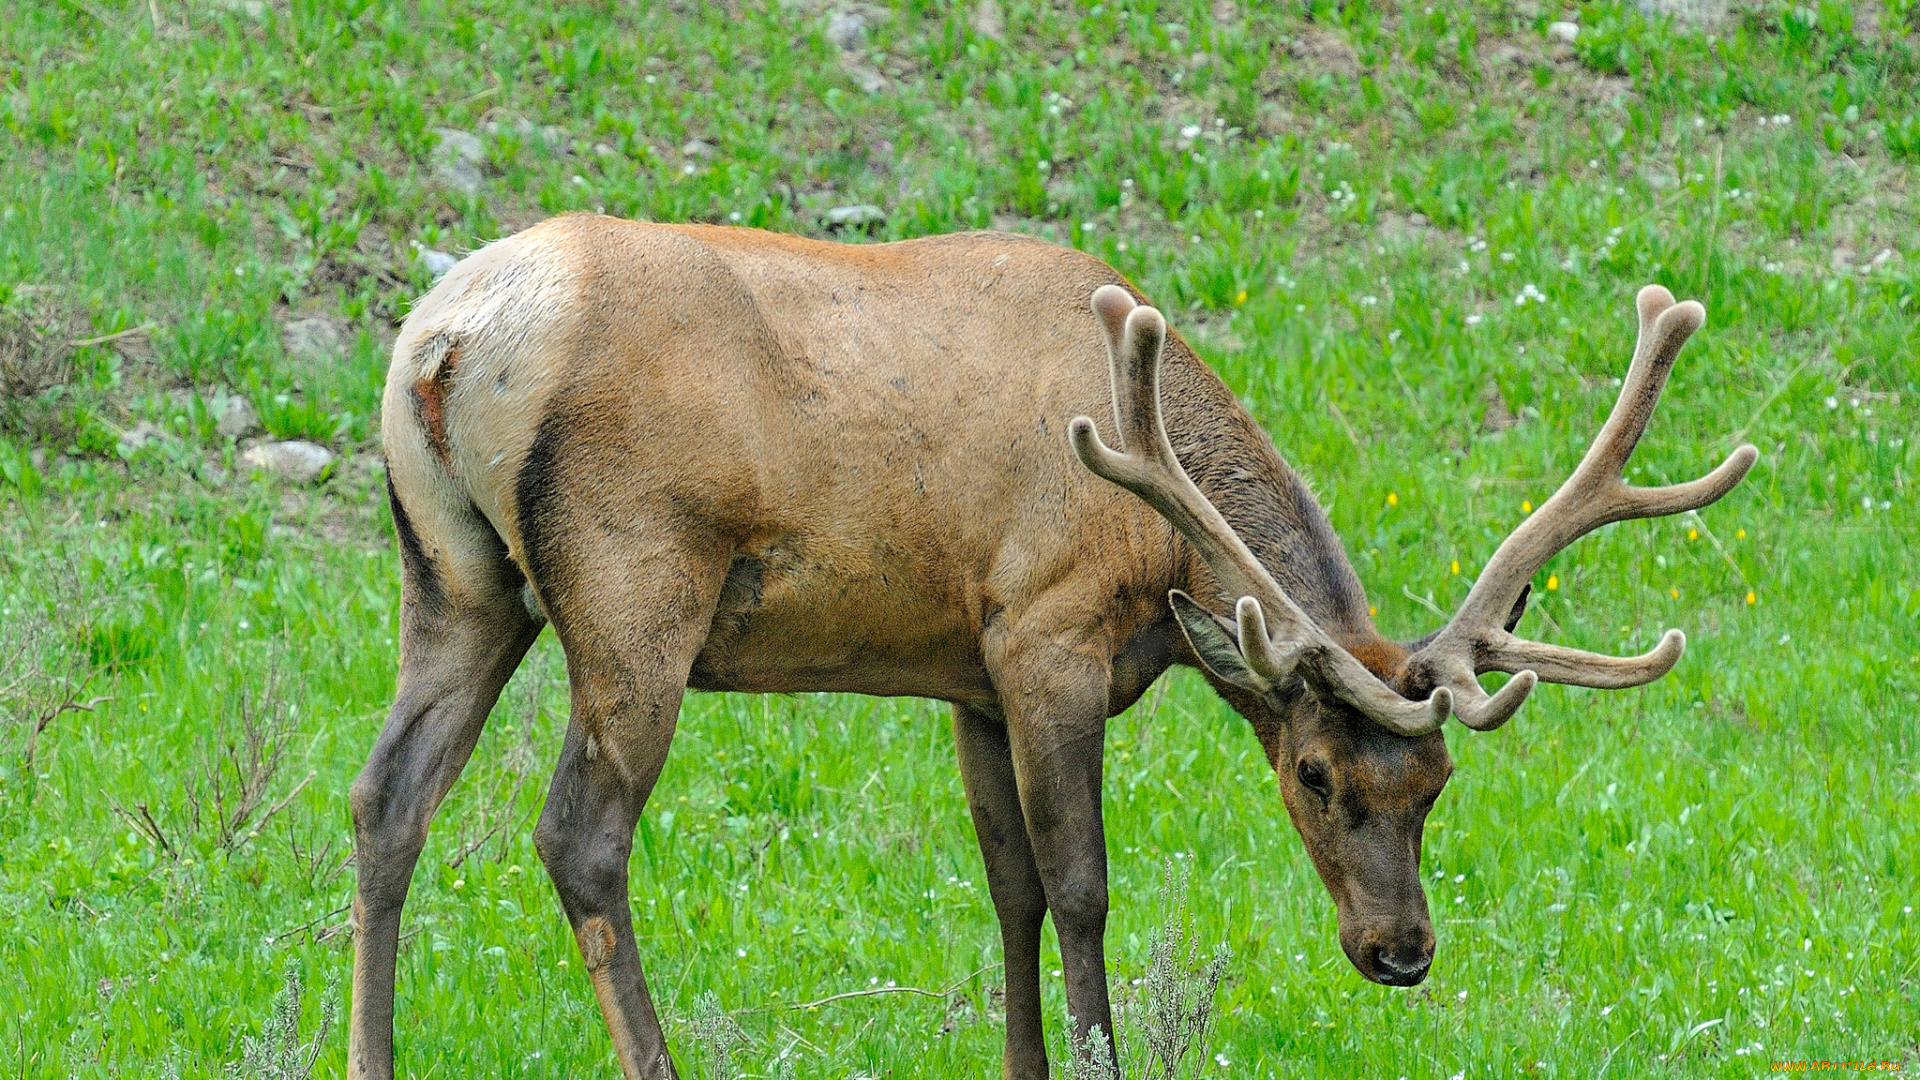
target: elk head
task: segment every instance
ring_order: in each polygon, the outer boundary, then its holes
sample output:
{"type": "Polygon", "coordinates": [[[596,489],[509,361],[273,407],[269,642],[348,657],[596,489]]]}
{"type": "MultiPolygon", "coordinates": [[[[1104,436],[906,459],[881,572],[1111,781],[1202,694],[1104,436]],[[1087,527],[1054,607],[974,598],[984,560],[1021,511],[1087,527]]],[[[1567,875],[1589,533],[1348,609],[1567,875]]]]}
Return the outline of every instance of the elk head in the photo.
{"type": "Polygon", "coordinates": [[[1739,482],[1758,457],[1754,446],[1742,445],[1715,471],[1690,483],[1654,489],[1631,488],[1624,480],[1624,465],[1645,429],[1682,344],[1705,320],[1698,302],[1677,303],[1666,289],[1650,285],[1637,295],[1640,337],[1616,406],[1572,476],[1501,544],[1446,627],[1405,647],[1373,640],[1360,650],[1367,662],[1310,619],[1191,480],[1173,452],[1160,414],[1159,369],[1166,330],[1162,316],[1113,285],[1093,294],[1092,307],[1107,333],[1119,450],[1102,442],[1090,417],[1076,417],[1069,426],[1070,445],[1090,471],[1139,495],[1195,547],[1234,609],[1230,620],[1178,590],[1169,595],[1174,614],[1214,686],[1255,728],[1278,776],[1285,805],[1338,909],[1342,949],[1362,975],[1387,985],[1413,985],[1425,979],[1435,941],[1418,873],[1424,819],[1453,769],[1440,729],[1451,716],[1478,732],[1506,723],[1540,680],[1597,688],[1624,688],[1652,682],[1674,667],[1685,645],[1682,631],[1670,629],[1651,652],[1632,658],[1612,657],[1514,637],[1535,572],[1578,538],[1608,522],[1675,514],[1712,504],[1739,482]],[[1476,677],[1491,671],[1513,676],[1488,694],[1476,677]]]}

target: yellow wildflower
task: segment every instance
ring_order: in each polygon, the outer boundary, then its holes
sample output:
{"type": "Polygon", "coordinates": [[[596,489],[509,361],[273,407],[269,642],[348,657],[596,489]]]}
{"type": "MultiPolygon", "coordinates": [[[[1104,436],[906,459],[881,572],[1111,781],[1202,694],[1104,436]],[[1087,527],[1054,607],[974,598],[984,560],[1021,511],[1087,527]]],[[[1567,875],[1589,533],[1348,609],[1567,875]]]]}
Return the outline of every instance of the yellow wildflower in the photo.
{"type": "Polygon", "coordinates": [[[1397,506],[1399,500],[1396,492],[1389,491],[1386,501],[1389,506],[1397,506]]]}
{"type": "Polygon", "coordinates": [[[1546,585],[1547,591],[1557,591],[1559,584],[1557,575],[1550,575],[1546,585]]]}
{"type": "Polygon", "coordinates": [[[1533,506],[1530,501],[1523,500],[1522,509],[1524,514],[1529,514],[1533,511],[1533,506]]]}
{"type": "Polygon", "coordinates": [[[1246,302],[1248,295],[1245,290],[1240,290],[1237,294],[1235,300],[1236,305],[1243,304],[1246,302]]]}
{"type": "Polygon", "coordinates": [[[1690,528],[1687,537],[1689,541],[1697,540],[1699,535],[1697,528],[1690,528]]]}
{"type": "Polygon", "coordinates": [[[1751,607],[1757,603],[1757,599],[1755,591],[1750,589],[1746,595],[1746,604],[1751,607]]]}
{"type": "Polygon", "coordinates": [[[1736,530],[1736,539],[1745,539],[1747,534],[1744,528],[1736,530]]]}
{"type": "Polygon", "coordinates": [[[1457,559],[1452,561],[1451,566],[1451,573],[1457,576],[1460,572],[1460,565],[1457,559]]]}
{"type": "Polygon", "coordinates": [[[1678,599],[1680,595],[1677,587],[1670,588],[1670,596],[1674,599],[1678,599]]]}

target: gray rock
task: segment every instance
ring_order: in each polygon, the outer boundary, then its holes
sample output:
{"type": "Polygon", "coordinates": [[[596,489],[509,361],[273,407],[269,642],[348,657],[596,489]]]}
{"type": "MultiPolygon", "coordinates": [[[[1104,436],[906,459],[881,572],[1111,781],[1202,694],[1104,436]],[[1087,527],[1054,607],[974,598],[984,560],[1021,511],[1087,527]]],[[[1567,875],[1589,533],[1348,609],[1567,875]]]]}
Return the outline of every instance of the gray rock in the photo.
{"type": "Polygon", "coordinates": [[[462,129],[439,127],[433,130],[439,139],[434,152],[439,156],[456,158],[478,165],[484,163],[487,155],[482,140],[475,134],[462,129]]]}
{"type": "Polygon", "coordinates": [[[683,145],[681,151],[682,155],[692,158],[708,158],[716,151],[713,145],[695,137],[683,145]]]}
{"type": "Polygon", "coordinates": [[[317,317],[292,321],[282,329],[283,348],[292,359],[311,360],[337,356],[345,351],[344,335],[332,321],[317,317]]]}
{"type": "Polygon", "coordinates": [[[986,39],[998,41],[1003,39],[1005,32],[1004,15],[1000,6],[995,0],[980,0],[974,10],[971,20],[971,26],[975,33],[986,39]]]}
{"type": "Polygon", "coordinates": [[[121,458],[128,458],[149,444],[159,442],[167,438],[167,433],[160,427],[150,422],[143,421],[121,435],[118,441],[117,449],[121,458]]]}
{"type": "Polygon", "coordinates": [[[843,68],[851,79],[867,94],[877,94],[887,86],[886,77],[873,68],[855,62],[843,62],[843,68]]]}
{"type": "Polygon", "coordinates": [[[837,11],[829,17],[826,33],[828,40],[837,48],[843,51],[851,50],[860,46],[865,40],[867,28],[867,20],[862,13],[855,11],[837,11]]]}
{"type": "Polygon", "coordinates": [[[824,217],[831,226],[857,226],[884,221],[887,215],[883,208],[872,204],[857,204],[834,207],[828,210],[824,217]]]}
{"type": "Polygon", "coordinates": [[[477,194],[485,182],[482,168],[487,158],[485,147],[479,137],[470,132],[452,128],[435,128],[439,140],[433,152],[436,177],[447,186],[470,195],[477,194]]]}
{"type": "Polygon", "coordinates": [[[1550,39],[1571,44],[1577,40],[1579,33],[1579,26],[1575,23],[1564,21],[1556,21],[1549,23],[1546,32],[1550,39]]]}
{"type": "Polygon", "coordinates": [[[323,477],[335,461],[335,455],[328,448],[303,440],[263,442],[246,450],[241,457],[242,463],[252,470],[267,473],[297,483],[311,483],[323,477]]]}
{"type": "Polygon", "coordinates": [[[237,439],[245,436],[257,428],[259,423],[257,414],[246,397],[232,394],[217,406],[217,431],[223,436],[237,439]]]}
{"type": "Polygon", "coordinates": [[[448,253],[419,246],[416,258],[419,264],[426,269],[434,279],[438,279],[456,266],[460,261],[458,257],[448,253]]]}
{"type": "Polygon", "coordinates": [[[1428,223],[1424,216],[1418,214],[1404,215],[1391,211],[1381,211],[1378,215],[1377,233],[1384,240],[1396,243],[1407,243],[1416,239],[1428,223]]]}

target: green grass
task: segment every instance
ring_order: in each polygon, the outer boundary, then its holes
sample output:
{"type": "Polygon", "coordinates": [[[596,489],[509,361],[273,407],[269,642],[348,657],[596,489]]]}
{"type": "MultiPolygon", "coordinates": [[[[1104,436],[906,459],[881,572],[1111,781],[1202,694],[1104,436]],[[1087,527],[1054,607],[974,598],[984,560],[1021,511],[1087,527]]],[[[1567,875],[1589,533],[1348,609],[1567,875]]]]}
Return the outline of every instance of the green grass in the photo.
{"type": "MultiPolygon", "coordinates": [[[[1546,688],[1500,733],[1448,735],[1461,770],[1429,822],[1424,865],[1441,944],[1429,983],[1407,992],[1365,984],[1338,952],[1331,906],[1291,831],[1250,731],[1188,671],[1111,725],[1107,777],[1116,980],[1145,963],[1164,862],[1190,858],[1198,932],[1233,948],[1210,1070],[1242,1076],[1751,1076],[1772,1060],[1920,1059],[1920,697],[1916,179],[1920,59],[1906,4],[1744,4],[1710,27],[1641,16],[1632,3],[1580,3],[1576,45],[1548,45],[1556,4],[1006,4],[1004,41],[975,31],[971,6],[903,5],[842,57],[808,6],[351,0],[243,5],[46,0],[9,6],[0,35],[0,295],[8,327],[55,345],[152,324],[151,331],[48,356],[65,370],[0,404],[0,622],[44,667],[112,700],[55,718],[26,760],[31,685],[8,698],[0,807],[0,1074],[39,1076],[217,1076],[271,1020],[289,958],[303,975],[308,1029],[349,971],[346,790],[385,715],[396,661],[397,571],[376,453],[384,346],[428,279],[415,247],[461,252],[554,212],[583,209],[878,240],[984,226],[1025,230],[1098,253],[1138,281],[1234,386],[1323,496],[1390,634],[1428,631],[1504,534],[1578,459],[1630,354],[1632,289],[1657,280],[1709,307],[1636,461],[1639,481],[1688,478],[1748,439],[1764,451],[1748,482],[1700,516],[1613,527],[1557,558],[1528,626],[1556,641],[1633,652],[1680,625],[1693,645],[1673,676],[1636,692],[1546,688]],[[312,779],[257,836],[226,852],[208,811],[210,762],[272,682],[287,739],[266,803],[312,779]],[[247,475],[214,412],[226,392],[248,395],[272,436],[320,439],[345,457],[327,481],[297,490],[247,475]],[[485,183],[472,195],[436,177],[436,128],[480,133],[485,183]],[[310,316],[344,329],[336,355],[288,356],[280,326],[310,316]],[[865,202],[886,220],[835,235],[823,212],[865,202]],[[172,436],[123,453],[120,435],[145,421],[172,436]],[[166,847],[114,810],[149,814],[166,847]]],[[[653,988],[683,1055],[704,994],[738,1015],[751,1075],[971,1077],[998,1068],[997,937],[940,707],[918,701],[694,696],[636,847],[634,909],[653,988]],[[889,982],[958,993],[862,997],[807,1011],[784,1006],[889,982]]],[[[416,1076],[610,1076],[610,1048],[529,835],[567,712],[561,657],[549,634],[516,679],[437,824],[409,903],[399,986],[402,1068],[416,1076]]],[[[342,1070],[340,1029],[323,1044],[320,1075],[342,1070]]]]}

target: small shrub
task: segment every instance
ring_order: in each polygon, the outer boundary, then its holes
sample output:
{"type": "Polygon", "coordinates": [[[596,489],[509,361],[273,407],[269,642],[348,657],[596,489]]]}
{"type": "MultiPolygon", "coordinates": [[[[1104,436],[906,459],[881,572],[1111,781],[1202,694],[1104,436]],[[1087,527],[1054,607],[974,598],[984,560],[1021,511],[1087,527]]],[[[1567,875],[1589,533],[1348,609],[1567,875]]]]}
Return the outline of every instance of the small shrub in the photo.
{"type": "Polygon", "coordinates": [[[290,960],[285,970],[285,982],[260,1035],[242,1037],[242,1058],[227,1065],[222,1074],[231,1080],[308,1080],[336,1019],[337,1001],[331,986],[321,1000],[319,1023],[311,1039],[302,1039],[301,1022],[303,987],[297,963],[290,960]]]}
{"type": "Polygon", "coordinates": [[[746,1035],[731,1015],[722,1010],[718,997],[711,991],[706,991],[697,999],[692,1017],[688,1020],[687,1027],[701,1065],[700,1071],[692,1074],[710,1080],[736,1080],[737,1074],[733,1060],[734,1051],[746,1040],[746,1035]]]}
{"type": "Polygon", "coordinates": [[[202,784],[186,792],[194,827],[211,826],[220,849],[234,852],[252,839],[312,780],[312,773],[277,801],[269,802],[271,788],[294,736],[295,696],[286,694],[276,663],[269,663],[262,687],[240,689],[234,708],[219,731],[202,748],[202,784]]]}
{"type": "Polygon", "coordinates": [[[0,307],[0,397],[13,401],[34,398],[54,386],[68,382],[73,375],[72,350],[60,336],[52,333],[28,312],[0,307]]]}
{"type": "Polygon", "coordinates": [[[147,801],[136,802],[129,808],[110,795],[109,806],[162,855],[180,859],[197,846],[201,837],[210,834],[215,849],[232,855],[254,839],[315,779],[313,772],[274,799],[275,783],[295,735],[297,686],[289,695],[276,661],[269,661],[260,687],[239,687],[232,695],[233,704],[199,743],[199,778],[182,786],[180,801],[156,814],[147,801]]]}
{"type": "MultiPolygon", "coordinates": [[[[46,595],[14,594],[0,614],[0,720],[9,729],[9,755],[20,762],[30,777],[43,736],[59,717],[69,712],[90,711],[109,698],[92,694],[100,674],[91,662],[90,644],[100,619],[100,604],[77,573],[68,568],[35,568],[45,584],[46,595]]],[[[21,577],[27,575],[23,567],[7,567],[21,577]]]]}
{"type": "Polygon", "coordinates": [[[1095,1027],[1083,1038],[1070,1038],[1068,1059],[1060,1069],[1061,1080],[1181,1080],[1199,1075],[1208,1061],[1206,1049],[1212,1031],[1213,1003],[1232,954],[1224,943],[1217,945],[1207,957],[1194,932],[1186,902],[1189,869],[1168,863],[1160,892],[1161,923],[1151,938],[1147,970],[1131,987],[1124,984],[1114,1003],[1114,1026],[1119,1031],[1121,1071],[1114,1071],[1109,1034],[1095,1027]]]}

